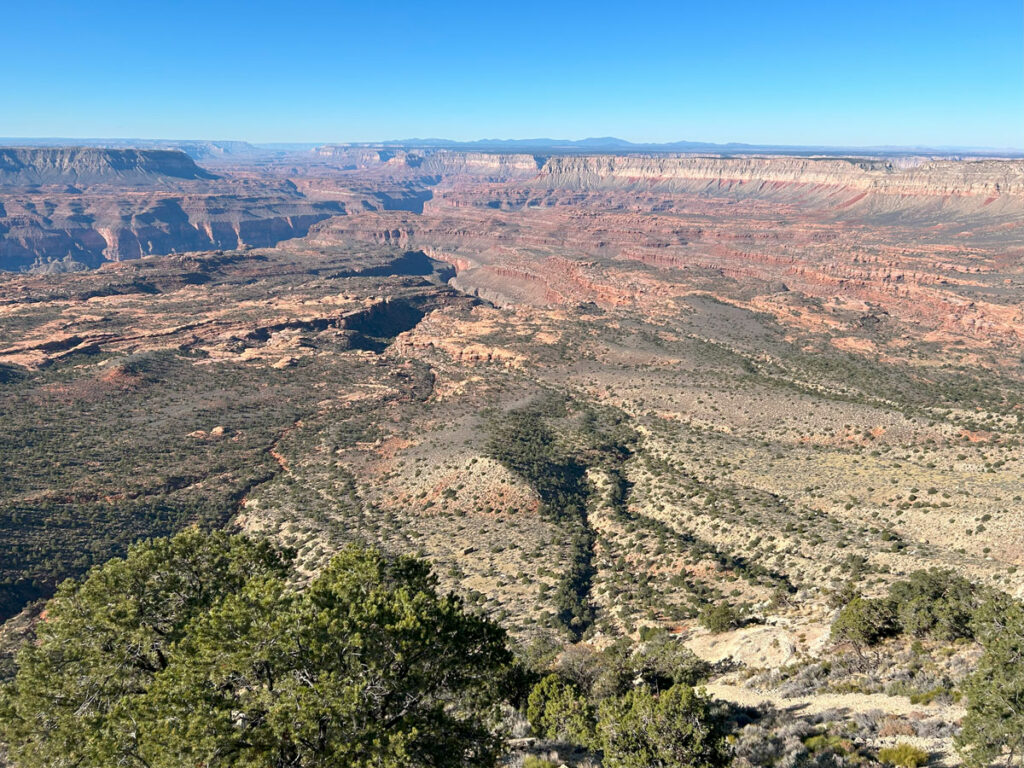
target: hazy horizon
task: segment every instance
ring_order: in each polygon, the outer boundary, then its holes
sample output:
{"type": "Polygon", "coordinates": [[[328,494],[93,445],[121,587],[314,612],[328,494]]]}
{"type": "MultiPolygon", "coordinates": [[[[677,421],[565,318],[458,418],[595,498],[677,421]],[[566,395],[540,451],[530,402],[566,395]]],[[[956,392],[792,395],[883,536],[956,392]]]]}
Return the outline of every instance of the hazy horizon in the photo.
{"type": "Polygon", "coordinates": [[[605,152],[615,143],[639,149],[663,148],[667,151],[686,151],[687,144],[698,152],[719,148],[743,151],[812,151],[835,152],[845,151],[982,153],[987,152],[1014,154],[1024,153],[1024,143],[1014,146],[899,144],[849,145],[827,144],[797,144],[679,139],[662,142],[643,142],[617,136],[588,135],[581,138],[544,137],[538,136],[457,140],[444,137],[418,137],[395,139],[352,140],[346,139],[255,141],[230,137],[109,136],[39,136],[0,136],[0,147],[9,142],[8,146],[31,146],[31,142],[41,142],[45,146],[88,146],[92,143],[111,142],[128,145],[132,142],[173,145],[194,143],[243,144],[258,148],[342,146],[433,148],[470,148],[477,144],[482,149],[502,145],[519,145],[524,148],[581,149],[593,146],[605,152]]]}

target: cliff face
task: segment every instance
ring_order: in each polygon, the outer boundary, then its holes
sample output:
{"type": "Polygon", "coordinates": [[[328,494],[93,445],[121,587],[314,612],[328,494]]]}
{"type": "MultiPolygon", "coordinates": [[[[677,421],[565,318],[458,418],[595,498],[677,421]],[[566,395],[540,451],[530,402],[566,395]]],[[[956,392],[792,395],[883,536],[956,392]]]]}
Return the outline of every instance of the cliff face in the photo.
{"type": "Polygon", "coordinates": [[[78,195],[12,196],[4,199],[4,210],[0,216],[0,269],[19,270],[67,258],[93,268],[106,261],[119,261],[147,255],[214,249],[233,249],[245,246],[263,247],[306,234],[310,226],[344,210],[330,203],[313,203],[299,197],[268,193],[258,198],[232,195],[170,195],[150,193],[131,197],[78,195]]]}
{"type": "MultiPolygon", "coordinates": [[[[1007,258],[1024,250],[1024,161],[793,157],[575,154],[545,157],[519,153],[324,147],[301,158],[274,163],[217,166],[220,177],[211,177],[180,151],[94,149],[0,150],[0,179],[9,184],[0,195],[0,269],[24,269],[40,262],[71,260],[88,266],[145,255],[250,245],[263,247],[306,234],[314,224],[341,215],[317,228],[311,240],[326,247],[347,240],[394,244],[438,254],[460,269],[459,282],[496,297],[503,289],[549,304],[578,293],[542,263],[522,264],[526,251],[643,263],[667,269],[718,269],[737,278],[808,285],[817,294],[857,285],[864,265],[922,284],[948,279],[943,266],[937,276],[923,277],[916,260],[926,253],[956,271],[973,270],[978,256],[1007,258]],[[405,211],[403,216],[363,215],[373,212],[405,211]],[[466,272],[471,263],[484,268],[473,277],[466,272]],[[865,234],[860,227],[889,228],[865,234]]],[[[612,304],[623,301],[621,287],[612,283],[582,290],[583,298],[598,293],[612,304]]],[[[865,296],[895,290],[900,282],[877,277],[880,286],[855,288],[865,296]]]]}
{"type": "Polygon", "coordinates": [[[939,220],[966,215],[1012,215],[1024,207],[1024,160],[986,159],[957,160],[922,157],[860,158],[763,156],[565,154],[549,156],[510,153],[323,147],[317,156],[368,181],[417,184],[433,190],[434,206],[483,206],[514,209],[535,206],[580,205],[585,197],[601,196],[610,205],[652,209],[674,204],[673,197],[693,196],[762,201],[770,205],[793,205],[828,210],[840,216],[914,216],[939,220]]]}
{"type": "Polygon", "coordinates": [[[569,154],[545,157],[528,154],[427,150],[374,149],[323,146],[317,150],[317,156],[348,164],[351,169],[388,168],[397,173],[404,169],[445,177],[477,176],[497,182],[530,180],[530,186],[571,191],[614,188],[697,192],[712,186],[724,189],[746,185],[748,193],[770,194],[786,185],[844,189],[891,194],[988,196],[1003,195],[1024,196],[1024,160],[955,160],[908,157],[887,159],[858,158],[759,156],[727,157],[692,155],[591,155],[569,154]]]}
{"type": "Polygon", "coordinates": [[[59,147],[0,149],[0,270],[49,269],[54,264],[95,267],[106,261],[116,261],[148,255],[210,249],[231,249],[247,246],[263,247],[304,235],[312,224],[345,211],[338,201],[308,199],[286,180],[241,174],[217,177],[197,165],[184,151],[59,147]]]}
{"type": "Polygon", "coordinates": [[[990,160],[966,161],[927,161],[906,169],[882,160],[774,157],[769,158],[753,157],[731,158],[680,156],[676,157],[563,156],[550,158],[543,167],[537,181],[549,187],[572,189],[639,186],[654,184],[679,191],[698,191],[709,184],[724,186],[752,184],[758,192],[772,192],[760,185],[791,185],[841,187],[854,190],[890,194],[959,195],[1024,195],[1024,161],[990,160]]]}
{"type": "Polygon", "coordinates": [[[546,307],[593,302],[608,308],[632,306],[654,314],[688,292],[703,291],[776,316],[784,324],[830,323],[834,307],[819,311],[817,302],[853,302],[943,342],[953,339],[1014,347],[1024,343],[1024,308],[1020,300],[1024,262],[1024,160],[843,159],[839,158],[568,155],[533,160],[538,167],[527,172],[527,162],[481,154],[468,164],[466,153],[437,152],[408,167],[404,158],[390,158],[386,179],[398,179],[403,167],[410,176],[429,164],[438,179],[420,214],[367,212],[317,224],[315,238],[319,244],[359,241],[418,249],[457,268],[456,287],[500,304],[529,304],[546,307]]]}
{"type": "Polygon", "coordinates": [[[446,177],[469,175],[498,181],[535,176],[543,166],[545,158],[523,153],[497,153],[442,150],[415,150],[355,148],[326,145],[315,150],[316,157],[338,163],[347,170],[385,168],[399,173],[406,169],[433,176],[446,177]]]}
{"type": "Polygon", "coordinates": [[[421,167],[429,171],[442,175],[460,175],[465,174],[483,176],[502,180],[534,177],[542,167],[545,159],[526,154],[471,153],[440,151],[423,159],[421,167]]]}
{"type": "Polygon", "coordinates": [[[84,147],[20,148],[0,148],[0,186],[19,187],[40,185],[67,184],[78,186],[95,184],[148,185],[167,180],[206,180],[217,178],[200,167],[184,152],[173,150],[112,149],[84,147]]]}

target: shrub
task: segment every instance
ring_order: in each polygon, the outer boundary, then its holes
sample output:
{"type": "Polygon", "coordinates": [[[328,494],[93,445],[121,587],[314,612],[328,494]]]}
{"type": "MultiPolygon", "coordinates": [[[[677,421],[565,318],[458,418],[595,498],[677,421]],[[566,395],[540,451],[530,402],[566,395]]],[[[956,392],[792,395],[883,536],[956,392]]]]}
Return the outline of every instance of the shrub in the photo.
{"type": "Polygon", "coordinates": [[[898,768],[915,768],[926,765],[929,760],[929,753],[902,741],[895,746],[881,749],[878,755],[880,761],[888,765],[896,766],[898,768]]]}
{"type": "Polygon", "coordinates": [[[853,743],[848,739],[843,738],[837,735],[828,733],[819,733],[808,737],[804,741],[804,745],[808,751],[812,753],[827,752],[841,755],[851,753],[855,751],[853,743]]]}
{"type": "Polygon", "coordinates": [[[664,690],[679,684],[693,686],[707,679],[711,672],[711,665],[697,656],[678,639],[663,630],[652,634],[632,655],[629,665],[634,679],[639,678],[647,685],[656,691],[664,690]]]}
{"type": "Polygon", "coordinates": [[[701,611],[699,618],[700,623],[713,633],[725,632],[736,628],[740,622],[740,616],[738,611],[727,603],[722,602],[708,607],[701,611]]]}
{"type": "Polygon", "coordinates": [[[908,721],[896,716],[889,716],[882,724],[878,730],[878,735],[882,737],[905,736],[914,736],[916,732],[912,724],[908,721]]]}
{"type": "Polygon", "coordinates": [[[978,592],[970,582],[949,570],[933,568],[912,573],[907,580],[893,583],[888,594],[896,607],[896,616],[902,631],[919,637],[931,636],[941,640],[951,640],[963,637],[973,637],[973,616],[978,604],[978,592]]]}
{"type": "MultiPolygon", "coordinates": [[[[597,652],[587,645],[580,644],[570,646],[561,652],[553,666],[554,671],[563,679],[576,685],[579,691],[590,698],[594,695],[595,682],[605,673],[610,661],[606,654],[597,652]]],[[[552,667],[550,662],[546,668],[552,667]]]]}
{"type": "Polygon", "coordinates": [[[853,598],[841,611],[833,624],[831,632],[834,640],[851,642],[858,647],[874,645],[883,639],[897,634],[898,630],[895,615],[895,608],[889,599],[870,599],[857,596],[853,598]]]}
{"type": "Polygon", "coordinates": [[[691,768],[719,768],[729,763],[724,717],[709,698],[684,685],[677,685],[656,695],[645,688],[634,689],[621,698],[607,700],[601,705],[599,717],[599,733],[606,768],[649,768],[653,766],[687,766],[691,768]]]}
{"type": "Polygon", "coordinates": [[[171,539],[135,546],[127,556],[93,570],[82,584],[66,582],[49,604],[35,641],[18,653],[16,678],[0,697],[0,741],[8,744],[13,762],[22,768],[70,764],[86,768],[127,765],[173,768],[184,765],[380,765],[425,764],[443,766],[488,764],[502,746],[493,732],[507,688],[511,662],[503,630],[485,619],[464,613],[458,598],[439,596],[427,563],[405,556],[390,561],[377,551],[349,548],[340,554],[301,592],[288,587],[296,575],[288,558],[267,545],[236,537],[188,531],[171,539]]]}
{"type": "Polygon", "coordinates": [[[964,683],[962,689],[967,701],[967,711],[962,730],[955,742],[968,766],[988,766],[1001,755],[1009,753],[1008,765],[1019,764],[1024,750],[1024,715],[1020,704],[1024,699],[1024,670],[1020,662],[1024,652],[1024,603],[1005,597],[989,600],[978,612],[977,625],[984,650],[975,671],[964,683]]]}
{"type": "Polygon", "coordinates": [[[534,733],[538,736],[549,739],[563,741],[582,746],[591,746],[595,740],[595,719],[593,710],[586,698],[573,683],[562,680],[558,675],[551,674],[545,677],[533,687],[529,695],[527,705],[527,718],[534,733]]]}
{"type": "Polygon", "coordinates": [[[559,768],[559,764],[543,758],[533,755],[525,757],[521,768],[559,768]]]}

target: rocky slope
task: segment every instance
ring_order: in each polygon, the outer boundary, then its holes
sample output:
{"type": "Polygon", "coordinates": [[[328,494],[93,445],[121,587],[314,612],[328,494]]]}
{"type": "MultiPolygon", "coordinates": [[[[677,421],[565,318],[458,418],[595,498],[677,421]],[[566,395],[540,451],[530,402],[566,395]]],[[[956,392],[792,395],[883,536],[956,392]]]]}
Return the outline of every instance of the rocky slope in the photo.
{"type": "Polygon", "coordinates": [[[566,642],[565,596],[587,607],[584,638],[595,648],[662,627],[714,662],[731,655],[738,667],[713,690],[732,701],[829,710],[839,732],[875,749],[897,735],[946,755],[961,711],[948,703],[977,649],[904,639],[866,658],[828,642],[836,595],[850,584],[872,596],[917,568],[939,566],[1018,596],[1024,595],[1024,414],[1024,209],[1016,190],[1017,165],[910,160],[891,166],[871,160],[585,157],[541,160],[443,154],[383,158],[377,154],[218,168],[219,180],[178,180],[175,187],[94,185],[83,193],[22,189],[1,197],[7,247],[34,221],[36,249],[74,226],[95,234],[98,252],[122,241],[99,218],[129,237],[122,257],[200,239],[252,237],[244,227],[279,220],[309,233],[269,248],[131,259],[76,274],[0,274],[0,415],[7,451],[0,451],[0,615],[6,616],[137,539],[191,525],[231,525],[293,547],[308,574],[352,540],[429,557],[441,582],[524,640],[566,642]],[[545,514],[541,485],[507,461],[506,446],[539,444],[522,457],[547,468],[569,495],[580,517],[545,514]],[[752,624],[711,635],[697,617],[726,603],[752,624]],[[339,214],[310,225],[293,212],[306,205],[322,216],[339,214]]]}
{"type": "MultiPolygon", "coordinates": [[[[988,245],[1012,245],[1024,206],[1024,161],[913,158],[731,157],[685,155],[539,155],[438,150],[377,149],[327,146],[314,152],[271,159],[219,163],[215,178],[180,151],[61,148],[0,150],[0,269],[16,270],[68,261],[93,267],[104,261],[207,248],[261,247],[305,234],[309,226],[330,216],[355,212],[402,210],[421,215],[417,229],[462,231],[461,239],[476,248],[488,242],[491,224],[509,227],[497,210],[527,211],[530,216],[510,221],[513,228],[560,228],[568,210],[573,237],[560,243],[549,235],[519,233],[528,240],[539,237],[551,247],[578,247],[586,253],[603,248],[604,217],[630,211],[638,217],[616,236],[623,257],[670,266],[688,262],[689,256],[651,250],[707,238],[714,229],[717,241],[772,241],[780,225],[817,230],[800,236],[836,241],[834,222],[853,230],[862,224],[947,229],[969,218],[972,224],[946,236],[944,248],[967,239],[988,238],[988,245]],[[734,213],[755,232],[738,233],[734,213]]],[[[793,259],[792,254],[753,254],[753,261],[793,259]]],[[[442,250],[452,245],[443,237],[417,246],[442,250]]],[[[714,269],[717,256],[704,253],[699,263],[714,269]]],[[[886,265],[901,271],[898,260],[886,265]]]]}

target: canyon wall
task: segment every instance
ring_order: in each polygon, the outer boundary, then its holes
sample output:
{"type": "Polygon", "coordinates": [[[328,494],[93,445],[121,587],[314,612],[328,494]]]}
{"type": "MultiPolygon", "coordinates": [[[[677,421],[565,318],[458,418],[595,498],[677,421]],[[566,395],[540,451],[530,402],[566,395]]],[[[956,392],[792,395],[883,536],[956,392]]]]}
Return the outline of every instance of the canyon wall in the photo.
{"type": "Polygon", "coordinates": [[[752,185],[752,190],[769,195],[779,184],[846,188],[851,190],[892,194],[962,195],[1024,195],[1024,160],[990,159],[937,159],[907,156],[898,158],[758,156],[569,154],[545,156],[517,153],[499,153],[433,150],[370,149],[326,146],[317,149],[316,156],[350,164],[350,168],[368,169],[385,166],[396,172],[403,168],[444,177],[483,176],[495,181],[532,180],[532,186],[571,190],[603,188],[657,188],[672,191],[698,191],[709,184],[724,188],[736,185],[752,185]]]}
{"type": "Polygon", "coordinates": [[[68,261],[94,268],[105,261],[117,261],[149,255],[189,251],[271,246],[283,240],[304,235],[312,224],[344,211],[342,207],[328,202],[311,202],[295,195],[271,194],[250,197],[230,194],[165,194],[151,193],[134,195],[22,194],[2,198],[0,213],[0,269],[19,270],[68,261]]]}
{"type": "Polygon", "coordinates": [[[731,158],[682,156],[662,157],[624,156],[553,156],[543,165],[538,181],[550,187],[576,189],[610,186],[637,186],[651,183],[682,191],[695,191],[710,183],[719,185],[752,184],[762,193],[770,194],[774,185],[783,184],[840,187],[856,190],[889,194],[962,195],[1024,195],[1024,160],[929,160],[906,168],[885,160],[781,157],[743,157],[731,158]]]}
{"type": "MultiPolygon", "coordinates": [[[[355,212],[401,210],[419,215],[408,222],[423,232],[452,232],[416,246],[444,250],[452,238],[460,241],[458,259],[470,259],[496,241],[510,245],[510,220],[469,216],[467,209],[518,211],[557,208],[575,211],[570,229],[547,233],[533,224],[519,234],[518,245],[601,251],[600,225],[589,219],[615,211],[629,211],[641,217],[615,236],[615,250],[625,257],[642,252],[644,260],[691,258],[647,251],[707,238],[703,230],[715,229],[715,239],[770,240],[778,217],[808,217],[885,225],[953,226],[1010,246],[1024,212],[1024,160],[753,156],[568,154],[545,156],[515,153],[325,147],[278,161],[222,163],[215,177],[181,151],[82,148],[0,149],[0,269],[17,270],[68,262],[93,267],[105,261],[192,250],[265,246],[306,234],[314,223],[355,212]],[[741,214],[754,219],[738,228],[725,221],[739,212],[723,203],[755,206],[741,214]],[[654,214],[699,216],[687,223],[642,218],[654,214]],[[490,232],[496,220],[505,230],[490,232]]],[[[401,239],[400,235],[362,221],[341,227],[358,239],[401,239]]],[[[823,227],[812,234],[817,240],[835,238],[836,232],[823,227]]]]}
{"type": "MultiPolygon", "coordinates": [[[[419,215],[403,212],[364,212],[319,223],[310,237],[323,245],[352,241],[420,250],[457,268],[456,287],[496,303],[545,307],[591,303],[610,309],[628,305],[656,315],[680,297],[698,291],[776,316],[784,324],[831,324],[837,306],[852,306],[941,343],[956,339],[1015,348],[1024,340],[1024,160],[883,159],[857,158],[564,155],[548,158],[533,172],[493,179],[503,171],[486,154],[478,160],[485,173],[470,174],[458,153],[438,152],[430,160],[443,173],[419,215]]],[[[393,157],[388,163],[388,178],[416,170],[393,157]]]]}
{"type": "Polygon", "coordinates": [[[304,235],[312,224],[345,211],[343,203],[329,200],[309,200],[288,180],[242,175],[224,177],[209,173],[182,151],[67,147],[63,148],[19,148],[0,148],[0,270],[81,268],[140,256],[198,250],[270,246],[287,239],[304,235]]]}
{"type": "Polygon", "coordinates": [[[0,188],[55,184],[80,186],[93,184],[150,185],[166,180],[191,180],[212,179],[216,177],[196,164],[193,159],[183,152],[175,150],[150,150],[79,147],[28,148],[24,147],[0,148],[0,188]]]}

